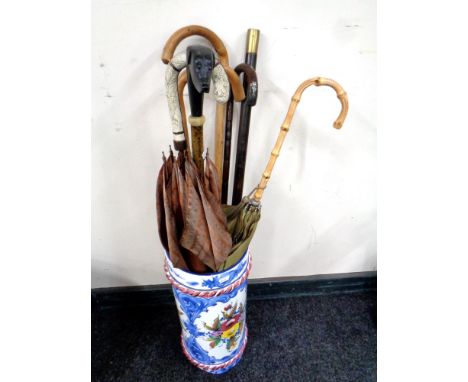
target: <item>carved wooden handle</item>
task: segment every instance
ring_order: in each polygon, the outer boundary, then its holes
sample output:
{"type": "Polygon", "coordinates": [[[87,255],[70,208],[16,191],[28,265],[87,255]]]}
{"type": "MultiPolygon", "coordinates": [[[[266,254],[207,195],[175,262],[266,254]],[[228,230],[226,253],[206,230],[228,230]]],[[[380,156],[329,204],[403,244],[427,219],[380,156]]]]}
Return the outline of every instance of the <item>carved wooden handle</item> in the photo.
{"type": "Polygon", "coordinates": [[[256,72],[254,68],[247,64],[243,63],[236,66],[235,71],[238,75],[244,72],[245,80],[247,87],[247,92],[246,96],[245,103],[250,106],[255,106],[256,104],[258,93],[258,84],[256,72]]]}
{"type": "Polygon", "coordinates": [[[337,129],[341,128],[347,115],[348,109],[348,99],[346,93],[340,85],[333,80],[321,77],[314,77],[314,78],[307,80],[300,84],[293,96],[285,119],[281,127],[277,140],[273,149],[268,163],[263,174],[260,182],[256,189],[255,193],[252,198],[257,203],[259,203],[269,180],[276,160],[280,153],[280,151],[286,135],[289,130],[291,121],[301,97],[305,89],[312,85],[319,86],[328,86],[334,89],[341,103],[341,111],[333,126],[337,129]]]}
{"type": "Polygon", "coordinates": [[[182,27],[171,35],[164,46],[161,58],[164,64],[168,64],[173,56],[176,48],[181,41],[186,38],[195,35],[201,36],[207,39],[211,43],[217,54],[219,61],[223,67],[228,77],[235,100],[239,102],[245,98],[244,90],[240,79],[233,69],[229,65],[228,53],[221,39],[211,30],[205,27],[197,25],[189,25],[191,26],[182,27]]]}
{"type": "Polygon", "coordinates": [[[229,66],[224,64],[220,61],[221,64],[225,70],[226,74],[227,74],[228,78],[235,101],[240,102],[244,100],[246,98],[242,83],[239,77],[235,71],[229,66]]]}

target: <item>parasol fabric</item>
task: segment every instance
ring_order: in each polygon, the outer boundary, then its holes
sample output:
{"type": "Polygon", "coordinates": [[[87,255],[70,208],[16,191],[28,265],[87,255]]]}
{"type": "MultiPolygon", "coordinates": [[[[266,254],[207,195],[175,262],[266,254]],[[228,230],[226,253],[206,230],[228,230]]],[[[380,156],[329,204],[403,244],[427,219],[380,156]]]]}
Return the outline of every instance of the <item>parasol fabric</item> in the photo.
{"type": "Polygon", "coordinates": [[[247,196],[242,199],[240,203],[234,206],[228,205],[222,206],[227,219],[227,226],[232,238],[232,248],[225,262],[220,269],[221,270],[227,269],[235,264],[240,260],[247,249],[253,237],[259,220],[261,216],[261,207],[259,203],[255,203],[247,196]]]}
{"type": "Polygon", "coordinates": [[[183,251],[179,244],[179,232],[176,221],[176,216],[175,214],[177,210],[173,208],[172,189],[172,183],[170,180],[173,175],[173,157],[172,153],[168,160],[164,160],[162,175],[162,180],[157,182],[162,186],[157,192],[162,192],[162,198],[159,194],[156,199],[162,199],[162,203],[157,206],[164,209],[157,214],[160,216],[164,216],[164,220],[161,219],[160,224],[164,224],[164,228],[160,226],[160,234],[166,232],[166,238],[161,238],[162,243],[167,243],[166,251],[169,253],[171,260],[176,267],[183,269],[189,269],[183,255],[183,251]]]}
{"type": "Polygon", "coordinates": [[[205,159],[206,163],[204,175],[202,177],[193,161],[187,153],[179,153],[176,161],[171,151],[169,158],[165,159],[158,176],[156,198],[158,229],[161,241],[169,255],[172,262],[177,268],[202,273],[209,271],[217,271],[225,261],[230,252],[232,244],[231,236],[227,229],[227,221],[220,204],[219,187],[215,166],[207,155],[205,159]]]}

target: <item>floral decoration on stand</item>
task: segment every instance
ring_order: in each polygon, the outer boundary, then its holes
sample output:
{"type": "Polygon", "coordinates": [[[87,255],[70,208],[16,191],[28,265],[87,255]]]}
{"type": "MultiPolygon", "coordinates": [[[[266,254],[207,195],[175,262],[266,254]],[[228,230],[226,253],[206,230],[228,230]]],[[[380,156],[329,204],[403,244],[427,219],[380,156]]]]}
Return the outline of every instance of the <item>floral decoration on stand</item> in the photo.
{"type": "Polygon", "coordinates": [[[205,328],[211,331],[207,337],[207,341],[210,341],[210,347],[214,348],[220,345],[226,345],[226,349],[230,351],[236,348],[238,340],[242,332],[244,321],[244,307],[242,303],[238,304],[233,305],[227,305],[222,312],[222,317],[219,316],[214,320],[212,325],[204,324],[205,328]]]}

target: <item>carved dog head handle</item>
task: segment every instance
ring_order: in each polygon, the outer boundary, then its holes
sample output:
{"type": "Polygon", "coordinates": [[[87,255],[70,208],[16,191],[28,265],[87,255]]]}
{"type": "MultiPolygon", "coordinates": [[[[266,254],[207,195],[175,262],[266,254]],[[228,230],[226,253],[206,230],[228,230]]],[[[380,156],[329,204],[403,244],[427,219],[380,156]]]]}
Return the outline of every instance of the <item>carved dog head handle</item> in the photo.
{"type": "Polygon", "coordinates": [[[194,86],[198,93],[209,93],[211,78],[215,62],[215,57],[213,51],[207,47],[199,45],[188,46],[186,51],[187,59],[187,66],[190,76],[190,78],[194,86]]]}

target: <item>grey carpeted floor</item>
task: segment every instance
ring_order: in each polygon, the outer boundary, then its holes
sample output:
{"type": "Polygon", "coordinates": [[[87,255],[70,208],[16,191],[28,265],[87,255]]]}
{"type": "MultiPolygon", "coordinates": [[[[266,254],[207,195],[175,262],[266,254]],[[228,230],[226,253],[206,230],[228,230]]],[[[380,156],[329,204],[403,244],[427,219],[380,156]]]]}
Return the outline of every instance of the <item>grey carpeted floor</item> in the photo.
{"type": "Polygon", "coordinates": [[[249,340],[241,362],[225,374],[217,376],[208,374],[192,366],[183,356],[179,343],[180,328],[175,305],[162,305],[150,308],[117,309],[92,312],[92,380],[101,382],[122,381],[142,382],[157,381],[351,381],[363,382],[376,380],[376,292],[365,293],[288,298],[284,299],[248,301],[247,322],[249,329],[249,340]]]}

